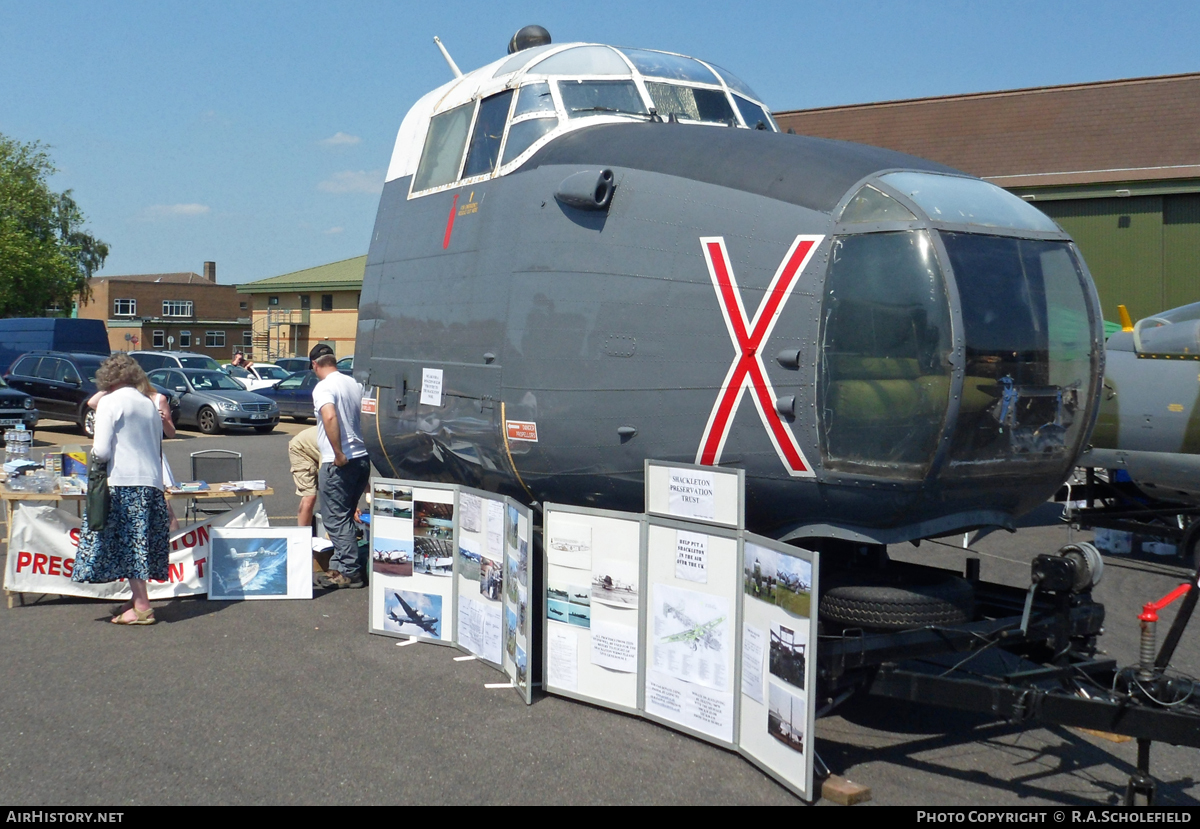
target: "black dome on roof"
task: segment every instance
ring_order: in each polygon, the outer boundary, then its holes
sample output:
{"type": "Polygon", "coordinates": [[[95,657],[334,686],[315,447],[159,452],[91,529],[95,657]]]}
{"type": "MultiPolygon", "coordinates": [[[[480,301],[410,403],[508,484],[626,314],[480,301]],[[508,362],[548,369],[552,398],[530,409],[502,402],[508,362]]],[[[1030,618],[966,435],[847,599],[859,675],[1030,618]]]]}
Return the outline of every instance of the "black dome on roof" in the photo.
{"type": "Polygon", "coordinates": [[[510,54],[537,46],[547,45],[551,44],[551,36],[546,28],[536,25],[530,25],[522,28],[515,33],[508,46],[508,53],[510,54]]]}

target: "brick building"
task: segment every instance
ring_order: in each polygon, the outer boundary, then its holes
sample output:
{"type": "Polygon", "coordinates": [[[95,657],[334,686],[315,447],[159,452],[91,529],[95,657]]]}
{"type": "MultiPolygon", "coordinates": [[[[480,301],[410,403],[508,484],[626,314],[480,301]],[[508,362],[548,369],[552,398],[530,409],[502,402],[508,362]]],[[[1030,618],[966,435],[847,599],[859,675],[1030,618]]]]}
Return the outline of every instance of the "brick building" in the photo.
{"type": "Polygon", "coordinates": [[[90,280],[92,299],[78,306],[77,317],[105,320],[111,348],[115,351],[153,350],[187,350],[209,355],[215,359],[228,359],[234,350],[244,347],[251,339],[251,314],[245,297],[239,295],[235,285],[217,285],[215,262],[204,262],[204,275],[189,272],[95,277],[90,280]]]}

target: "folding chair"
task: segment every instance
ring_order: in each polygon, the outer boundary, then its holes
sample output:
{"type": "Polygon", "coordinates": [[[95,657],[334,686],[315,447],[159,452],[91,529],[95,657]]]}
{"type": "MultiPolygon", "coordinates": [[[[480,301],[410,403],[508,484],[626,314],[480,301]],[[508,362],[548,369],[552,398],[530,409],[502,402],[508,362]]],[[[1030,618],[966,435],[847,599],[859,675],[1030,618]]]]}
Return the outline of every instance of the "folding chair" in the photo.
{"type": "MultiPolygon", "coordinates": [[[[215,490],[220,483],[242,480],[242,453],[225,450],[214,449],[197,451],[191,454],[191,480],[208,482],[210,490],[215,490]]],[[[229,493],[230,500],[201,501],[197,499],[190,499],[186,513],[197,521],[201,515],[219,514],[232,508],[238,497],[236,493],[229,493]]]]}

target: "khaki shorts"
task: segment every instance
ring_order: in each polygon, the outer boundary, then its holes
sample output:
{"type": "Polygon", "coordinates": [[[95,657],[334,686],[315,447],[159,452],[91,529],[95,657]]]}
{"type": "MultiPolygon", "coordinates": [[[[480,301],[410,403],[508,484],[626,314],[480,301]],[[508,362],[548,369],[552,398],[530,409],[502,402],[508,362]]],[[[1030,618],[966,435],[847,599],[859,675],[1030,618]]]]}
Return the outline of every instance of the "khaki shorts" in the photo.
{"type": "Polygon", "coordinates": [[[296,495],[301,497],[314,496],[318,495],[318,465],[314,464],[310,458],[303,453],[297,451],[289,446],[289,455],[291,470],[296,488],[296,495]]]}

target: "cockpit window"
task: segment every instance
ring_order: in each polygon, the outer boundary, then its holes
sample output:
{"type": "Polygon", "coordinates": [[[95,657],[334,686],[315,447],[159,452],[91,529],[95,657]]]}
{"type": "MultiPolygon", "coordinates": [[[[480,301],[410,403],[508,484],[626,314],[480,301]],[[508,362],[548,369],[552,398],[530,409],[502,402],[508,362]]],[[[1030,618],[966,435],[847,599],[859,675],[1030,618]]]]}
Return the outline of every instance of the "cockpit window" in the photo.
{"type": "Polygon", "coordinates": [[[492,77],[497,78],[522,68],[527,65],[540,54],[558,47],[552,43],[540,46],[533,47],[522,50],[512,56],[497,69],[492,77]]]}
{"type": "Polygon", "coordinates": [[[418,169],[414,177],[412,188],[414,192],[451,183],[458,179],[469,128],[475,106],[472,102],[435,116],[431,120],[418,169]]]}
{"type": "Polygon", "coordinates": [[[525,85],[520,89],[516,106],[513,114],[514,119],[520,116],[536,112],[555,113],[555,107],[548,82],[538,82],[525,85]]]}
{"type": "Polygon", "coordinates": [[[995,185],[980,180],[946,175],[912,172],[897,172],[883,175],[879,179],[906,195],[925,211],[931,220],[1038,231],[1059,232],[1058,226],[1045,214],[1028,203],[995,185]]]}
{"type": "Polygon", "coordinates": [[[894,198],[869,185],[863,185],[842,211],[841,219],[842,223],[862,223],[892,221],[914,221],[917,217],[894,198]]]}
{"type": "Polygon", "coordinates": [[[513,90],[506,90],[501,93],[485,98],[481,101],[478,115],[474,128],[463,174],[464,178],[490,173],[495,168],[508,115],[513,94],[513,90]]]}
{"type": "Polygon", "coordinates": [[[557,83],[568,118],[576,118],[607,114],[624,114],[649,115],[633,81],[583,81],[561,80],[557,83]]]}
{"type": "Polygon", "coordinates": [[[774,123],[765,110],[760,106],[738,95],[733,96],[745,124],[748,128],[755,129],[760,122],[766,130],[774,130],[774,123]]]}
{"type": "Polygon", "coordinates": [[[947,359],[952,346],[949,307],[944,280],[927,230],[845,236],[834,240],[823,298],[819,396],[822,452],[828,469],[919,480],[926,475],[936,453],[948,406],[952,370],[947,359]]]}
{"type": "Polygon", "coordinates": [[[732,90],[755,100],[763,100],[746,84],[736,76],[721,67],[711,64],[709,64],[720,76],[728,87],[732,90]]]}
{"type": "Polygon", "coordinates": [[[558,118],[535,118],[513,124],[510,128],[502,162],[504,166],[518,157],[535,142],[558,126],[558,118]]]}
{"type": "Polygon", "coordinates": [[[678,119],[733,125],[737,122],[724,90],[696,88],[672,84],[647,82],[646,86],[659,116],[666,118],[673,113],[678,119]]]}
{"type": "Polygon", "coordinates": [[[646,50],[622,48],[621,52],[631,61],[639,72],[646,76],[717,85],[720,81],[708,68],[698,61],[682,56],[646,50]]]}
{"type": "Polygon", "coordinates": [[[1065,474],[1081,436],[1093,378],[1092,323],[1082,278],[1069,243],[943,232],[941,236],[949,255],[961,301],[966,357],[963,392],[946,475],[963,476],[1000,474],[1014,462],[1047,464],[1047,474],[1065,474]]]}
{"type": "Polygon", "coordinates": [[[561,75],[631,75],[631,69],[614,50],[606,46],[589,45],[570,48],[542,60],[527,71],[534,74],[561,75]]]}

